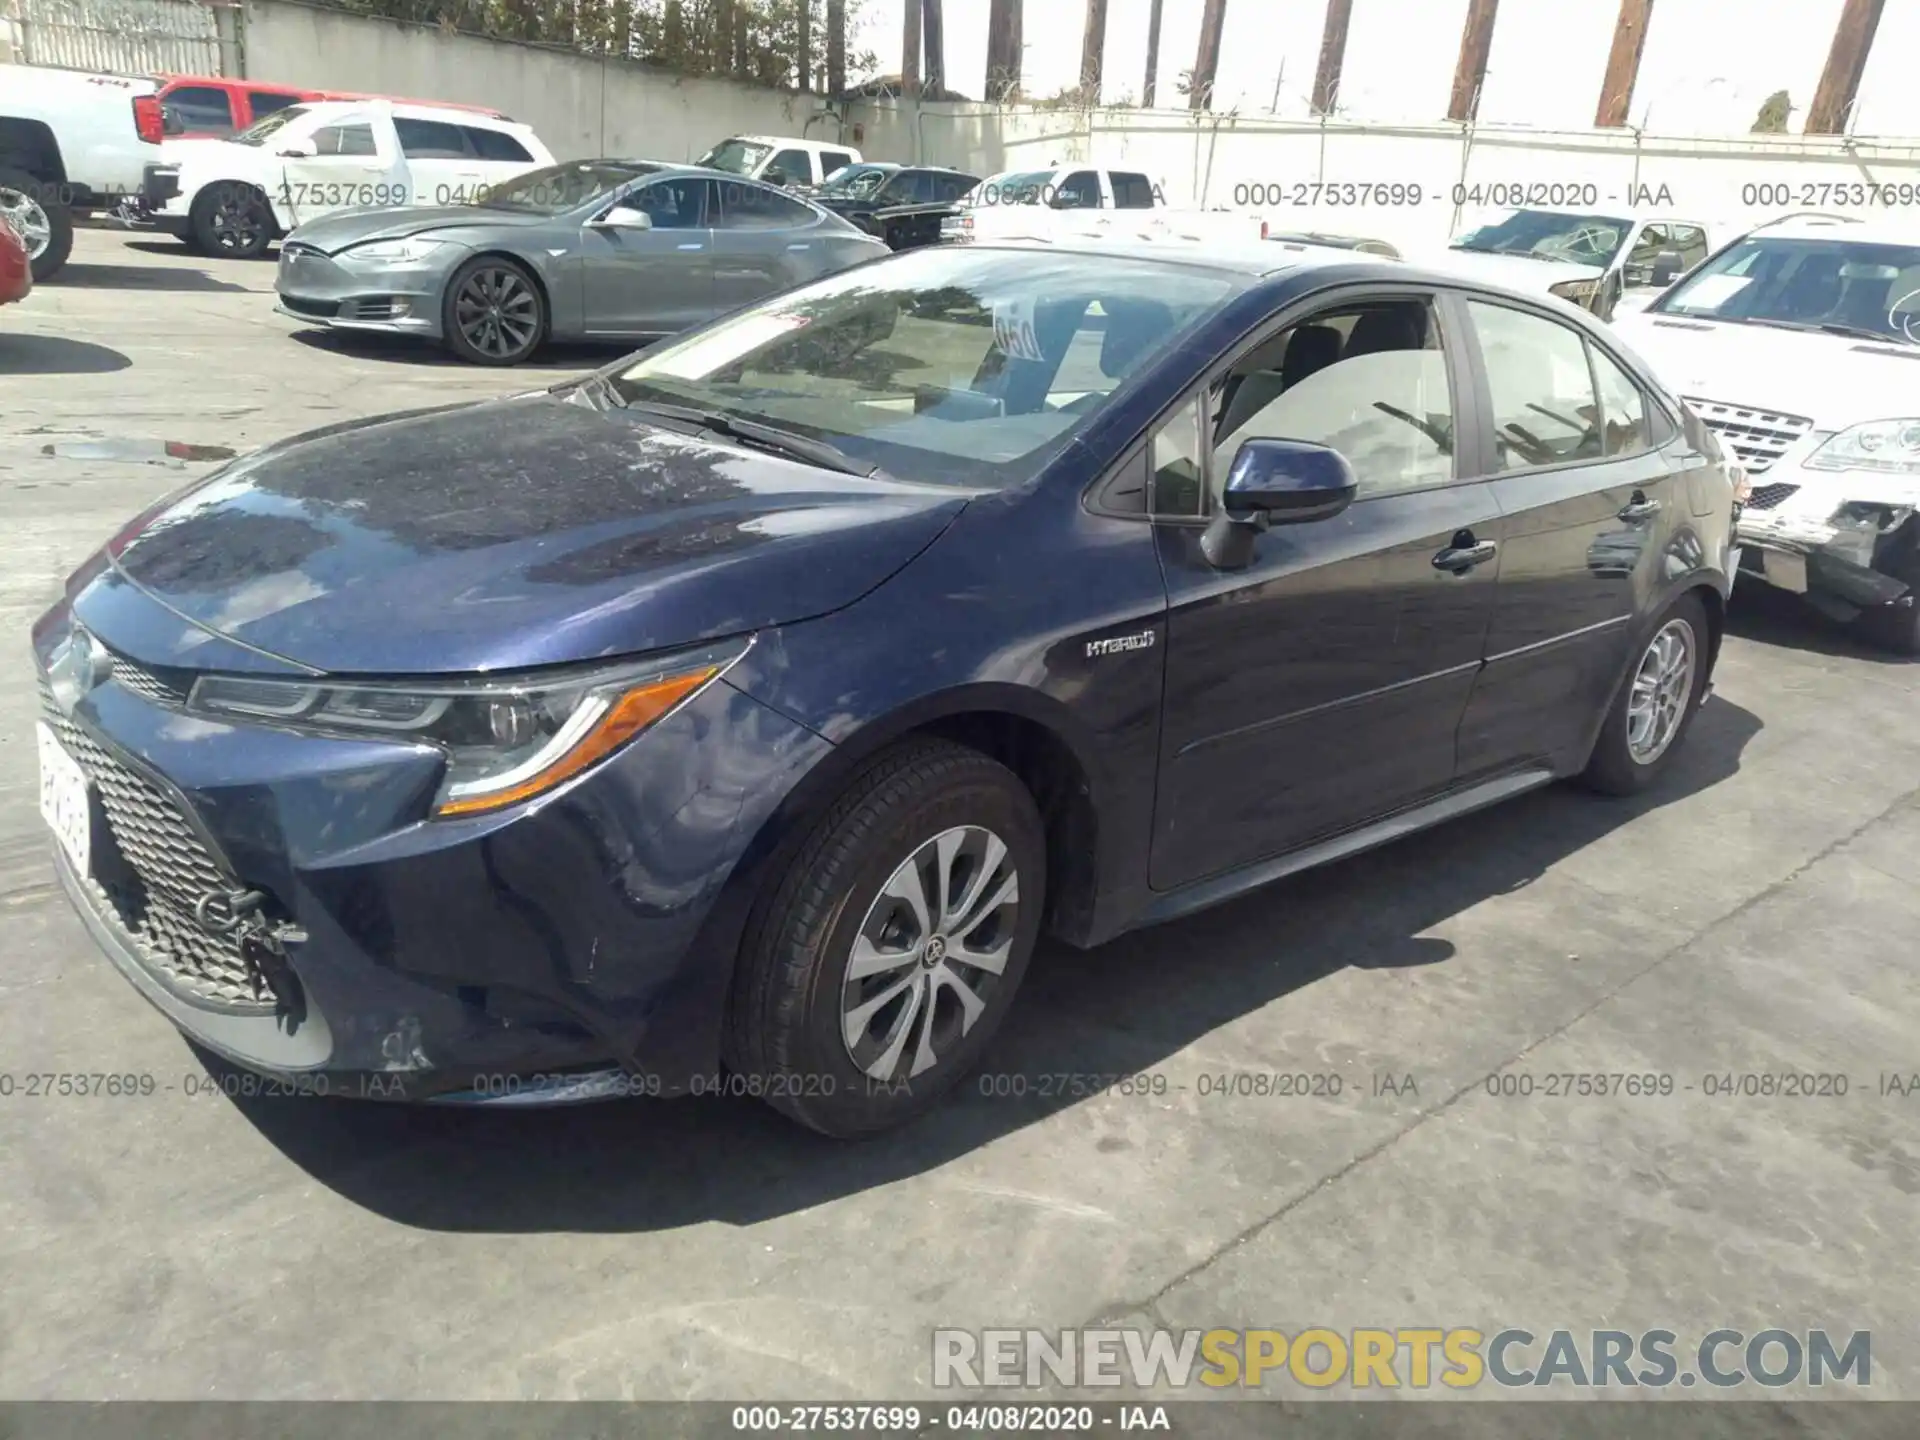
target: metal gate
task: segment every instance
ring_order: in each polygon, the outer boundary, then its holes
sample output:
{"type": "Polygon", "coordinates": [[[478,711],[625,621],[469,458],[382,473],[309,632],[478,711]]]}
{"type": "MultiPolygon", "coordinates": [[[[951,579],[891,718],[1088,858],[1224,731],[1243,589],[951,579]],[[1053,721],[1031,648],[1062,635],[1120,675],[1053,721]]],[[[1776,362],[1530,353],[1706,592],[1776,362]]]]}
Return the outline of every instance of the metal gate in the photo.
{"type": "Polygon", "coordinates": [[[17,27],[22,39],[23,59],[30,64],[106,72],[214,75],[221,74],[221,48],[214,9],[195,0],[18,0],[17,27]]]}

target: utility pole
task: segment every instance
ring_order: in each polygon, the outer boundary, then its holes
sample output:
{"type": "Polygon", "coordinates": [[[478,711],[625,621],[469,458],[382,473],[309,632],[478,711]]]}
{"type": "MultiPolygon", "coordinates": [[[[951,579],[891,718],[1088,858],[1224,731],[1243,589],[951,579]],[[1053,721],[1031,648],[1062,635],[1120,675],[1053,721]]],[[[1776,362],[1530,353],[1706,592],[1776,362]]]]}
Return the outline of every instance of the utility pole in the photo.
{"type": "Polygon", "coordinates": [[[1157,75],[1163,6],[1164,0],[1151,0],[1147,44],[1145,72],[1141,103],[1143,108],[1152,109],[1155,103],[1157,75]]]}
{"type": "Polygon", "coordinates": [[[924,85],[926,90],[937,97],[945,91],[943,0],[923,0],[924,85]]]}
{"type": "Polygon", "coordinates": [[[1312,97],[1312,110],[1316,115],[1329,115],[1334,111],[1338,98],[1348,37],[1352,0],[1329,0],[1312,97]]]}
{"type": "Polygon", "coordinates": [[[1205,0],[1195,64],[1191,73],[1189,93],[1189,108],[1196,111],[1210,109],[1221,48],[1226,0],[1205,0]]]}
{"type": "Polygon", "coordinates": [[[1621,0],[1617,21],[1594,123],[1599,128],[1618,128],[1627,124],[1632,96],[1643,51],[1653,0],[1621,0]]]}
{"type": "Polygon", "coordinates": [[[1103,56],[1107,22],[1108,0],[1087,0],[1087,4],[1079,85],[1083,105],[1093,106],[1098,104],[1103,78],[1103,56]]]}
{"type": "Polygon", "coordinates": [[[846,90],[846,0],[826,0],[827,38],[827,92],[830,98],[840,98],[846,90]]]}
{"type": "Polygon", "coordinates": [[[903,95],[909,99],[918,99],[920,94],[922,47],[922,0],[904,0],[903,49],[901,76],[903,95]]]}
{"type": "Polygon", "coordinates": [[[813,87],[813,77],[811,63],[811,33],[810,29],[812,0],[795,0],[797,12],[797,72],[799,88],[803,91],[811,91],[813,87]]]}
{"type": "Polygon", "coordinates": [[[1017,93],[1021,82],[1023,65],[1023,21],[1021,0],[991,0],[988,23],[987,70],[987,98],[992,102],[1002,102],[1017,93]]]}
{"type": "Polygon", "coordinates": [[[1477,108],[1487,69],[1498,4],[1498,0],[1471,0],[1464,25],[1448,114],[1448,119],[1459,122],[1471,122],[1477,118],[1477,108]]]}
{"type": "Polygon", "coordinates": [[[1806,134],[1844,134],[1849,112],[1854,105],[1885,0],[1846,0],[1820,81],[1803,128],[1806,134]]]}

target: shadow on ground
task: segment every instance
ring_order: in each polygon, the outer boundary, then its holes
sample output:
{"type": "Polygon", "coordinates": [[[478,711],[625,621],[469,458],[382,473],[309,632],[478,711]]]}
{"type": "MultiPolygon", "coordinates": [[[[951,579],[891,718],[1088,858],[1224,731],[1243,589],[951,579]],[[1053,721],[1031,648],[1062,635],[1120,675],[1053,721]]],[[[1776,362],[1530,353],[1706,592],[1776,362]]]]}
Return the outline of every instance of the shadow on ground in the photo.
{"type": "Polygon", "coordinates": [[[102,345],[59,337],[16,333],[0,333],[0,374],[34,375],[89,374],[107,373],[128,368],[132,362],[125,354],[102,345]]]}
{"type": "Polygon", "coordinates": [[[1763,586],[1741,585],[1728,612],[1728,633],[1761,643],[1804,652],[1889,665],[1912,664],[1912,659],[1877,643],[1855,625],[1842,624],[1819,613],[1798,596],[1763,586]]]}
{"type": "Polygon", "coordinates": [[[125,265],[70,262],[45,284],[49,290],[64,289],[136,290],[170,292],[219,292],[244,293],[257,288],[218,279],[201,269],[189,266],[166,268],[125,265]]]}
{"type": "MultiPolygon", "coordinates": [[[[314,348],[359,358],[417,365],[466,367],[469,363],[459,359],[435,341],[405,336],[313,328],[292,331],[294,340],[314,348]]],[[[636,344],[567,344],[544,345],[531,359],[514,368],[525,371],[562,371],[582,373],[604,366],[638,348],[636,344]]]]}
{"type": "MultiPolygon", "coordinates": [[[[341,1195],[400,1223],[441,1230],[489,1232],[665,1230],[712,1220],[744,1225],[924,1172],[1077,1102],[986,1098],[966,1083],[944,1105],[905,1130],[856,1145],[830,1141],[803,1130],[755,1100],[690,1099],[620,1102],[564,1110],[491,1112],[295,1098],[237,1100],[244,1114],[289,1158],[341,1195]]],[[[1488,898],[1524,889],[1559,861],[1643,814],[1712,786],[1735,772],[1761,721],[1741,707],[1717,700],[1701,710],[1685,748],[1655,790],[1630,800],[1610,800],[1558,785],[1360,857],[1279,884],[1187,920],[1126,936],[1089,952],[1043,942],[1013,1013],[982,1068],[991,1072],[1125,1074],[1147,1070],[1220,1027],[1349,966],[1398,967],[1446,964],[1455,955],[1451,942],[1425,934],[1488,898]]]]}

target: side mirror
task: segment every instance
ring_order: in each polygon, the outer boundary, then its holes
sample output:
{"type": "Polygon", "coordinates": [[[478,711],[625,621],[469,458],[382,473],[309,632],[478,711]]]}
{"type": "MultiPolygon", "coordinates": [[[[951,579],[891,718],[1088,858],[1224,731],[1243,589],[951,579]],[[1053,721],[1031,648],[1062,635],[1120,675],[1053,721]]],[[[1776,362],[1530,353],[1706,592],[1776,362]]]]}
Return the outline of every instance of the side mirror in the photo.
{"type": "Polygon", "coordinates": [[[1335,449],[1307,442],[1257,437],[1244,442],[1234,456],[1224,485],[1221,509],[1210,522],[1200,541],[1203,555],[1216,569],[1241,569],[1251,562],[1255,538],[1272,525],[1306,523],[1331,518],[1346,509],[1357,493],[1357,478],[1348,460],[1335,449]]]}
{"type": "Polygon", "coordinates": [[[318,153],[313,143],[309,141],[289,142],[276,152],[282,158],[312,158],[318,153]]]}
{"type": "Polygon", "coordinates": [[[641,231],[651,230],[652,226],[651,216],[643,210],[622,205],[616,205],[592,223],[598,226],[613,228],[629,228],[641,231]]]}
{"type": "Polygon", "coordinates": [[[162,105],[162,123],[163,135],[181,135],[186,133],[187,128],[183,119],[177,110],[172,107],[162,105]]]}
{"type": "Polygon", "coordinates": [[[1650,280],[1653,286],[1663,289],[1672,284],[1685,270],[1685,260],[1679,251],[1667,250],[1659,253],[1653,263],[1650,280]]]}

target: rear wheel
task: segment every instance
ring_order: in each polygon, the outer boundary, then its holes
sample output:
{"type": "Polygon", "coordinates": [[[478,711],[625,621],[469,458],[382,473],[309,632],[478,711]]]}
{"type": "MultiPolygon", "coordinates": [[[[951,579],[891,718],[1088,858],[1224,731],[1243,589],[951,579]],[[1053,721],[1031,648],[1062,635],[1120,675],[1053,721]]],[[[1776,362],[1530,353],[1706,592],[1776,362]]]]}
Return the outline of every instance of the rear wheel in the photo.
{"type": "Polygon", "coordinates": [[[796,1120],[829,1135],[852,1138],[889,1129],[926,1111],[974,1066],[1011,1007],[1038,934],[1045,882],[1045,835],[1036,805],[1018,778],[991,758],[945,741],[919,741],[890,752],[861,773],[792,858],[744,941],[730,1014],[726,1061],[745,1086],[796,1120]]]}
{"type": "Polygon", "coordinates": [[[1582,779],[1590,788],[1617,796],[1637,793],[1654,783],[1672,761],[1704,695],[1710,642],[1704,606],[1695,595],[1683,595],[1663,615],[1640,650],[1611,708],[1582,779]]]}
{"type": "Polygon", "coordinates": [[[516,262],[501,256],[482,256],[466,263],[448,282],[442,322],[446,346],[461,358],[473,363],[511,366],[529,358],[544,339],[549,319],[544,296],[528,271],[516,262]]]}
{"type": "Polygon", "coordinates": [[[256,186],[236,181],[220,181],[205,186],[190,208],[190,225],[193,243],[203,253],[221,258],[252,259],[264,255],[274,238],[275,221],[263,193],[256,186]]]}
{"type": "Polygon", "coordinates": [[[71,212],[50,192],[57,191],[27,172],[10,168],[0,168],[0,212],[23,238],[33,280],[37,283],[47,280],[66,263],[74,240],[71,212]]]}

